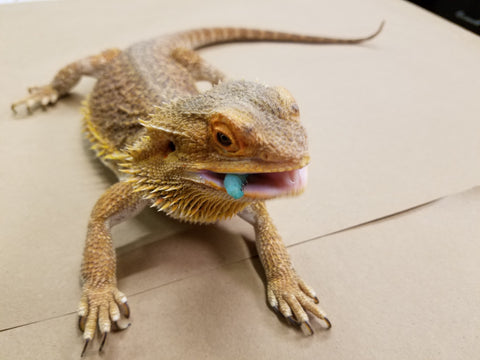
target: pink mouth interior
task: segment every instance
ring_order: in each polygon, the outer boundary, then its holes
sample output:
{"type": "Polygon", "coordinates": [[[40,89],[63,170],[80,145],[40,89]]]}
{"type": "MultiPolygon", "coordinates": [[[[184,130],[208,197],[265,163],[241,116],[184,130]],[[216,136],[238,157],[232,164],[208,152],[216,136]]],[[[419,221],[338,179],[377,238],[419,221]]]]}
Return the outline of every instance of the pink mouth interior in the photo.
{"type": "MultiPolygon", "coordinates": [[[[271,198],[284,195],[294,194],[303,190],[307,182],[307,167],[303,168],[284,172],[260,173],[253,173],[248,175],[243,191],[246,196],[250,196],[258,198],[271,198]]],[[[223,182],[226,174],[209,171],[202,171],[198,173],[204,180],[215,184],[219,187],[224,188],[223,182]]]]}

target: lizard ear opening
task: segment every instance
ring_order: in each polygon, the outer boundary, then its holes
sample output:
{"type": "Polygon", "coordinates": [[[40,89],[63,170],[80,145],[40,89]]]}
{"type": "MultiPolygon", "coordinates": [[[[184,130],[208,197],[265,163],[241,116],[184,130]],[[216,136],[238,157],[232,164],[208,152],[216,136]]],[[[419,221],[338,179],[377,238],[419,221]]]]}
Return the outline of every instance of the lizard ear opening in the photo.
{"type": "Polygon", "coordinates": [[[160,156],[166,158],[171,153],[175,152],[177,148],[176,143],[171,137],[164,133],[155,131],[148,131],[150,154],[150,156],[160,156]]]}
{"type": "Polygon", "coordinates": [[[142,157],[144,158],[156,155],[161,155],[166,157],[177,149],[176,143],[173,138],[175,135],[175,131],[171,130],[159,121],[151,121],[139,120],[140,124],[146,128],[145,136],[138,141],[134,146],[133,150],[139,155],[143,153],[142,157]]]}
{"type": "Polygon", "coordinates": [[[150,130],[148,130],[146,134],[136,142],[133,146],[128,149],[129,154],[138,162],[156,157],[165,158],[171,153],[177,150],[177,148],[174,140],[162,133],[150,130]]]}
{"type": "Polygon", "coordinates": [[[175,143],[172,141],[171,140],[168,144],[168,149],[169,147],[170,152],[174,152],[176,149],[175,143]]]}

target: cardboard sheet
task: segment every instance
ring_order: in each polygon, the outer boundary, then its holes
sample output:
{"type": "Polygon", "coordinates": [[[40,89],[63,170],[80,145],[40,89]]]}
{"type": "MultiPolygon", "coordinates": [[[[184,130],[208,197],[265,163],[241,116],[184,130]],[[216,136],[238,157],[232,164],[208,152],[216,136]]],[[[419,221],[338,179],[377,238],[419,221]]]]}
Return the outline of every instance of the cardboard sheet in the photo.
{"type": "MultiPolygon", "coordinates": [[[[396,329],[426,354],[434,354],[413,335],[431,333],[429,345],[442,338],[438,354],[447,359],[455,338],[444,342],[445,331],[432,316],[416,328],[397,314],[384,313],[378,321],[369,307],[374,295],[393,296],[395,306],[406,292],[383,285],[365,295],[350,292],[351,279],[334,271],[357,275],[350,262],[362,269],[368,282],[388,271],[390,253],[379,245],[369,248],[371,234],[358,231],[346,233],[356,234],[354,244],[362,249],[358,254],[345,248],[331,260],[324,239],[306,242],[321,236],[409,209],[480,184],[480,132],[478,90],[480,83],[480,38],[409,3],[396,0],[340,1],[244,1],[240,3],[180,1],[167,3],[152,1],[61,1],[0,5],[0,185],[0,283],[5,293],[0,299],[0,358],[11,358],[18,346],[32,350],[31,358],[77,358],[80,345],[72,314],[80,297],[79,272],[86,225],[91,208],[99,196],[116,179],[94,158],[81,134],[79,105],[94,83],[91,79],[83,79],[72,95],[44,113],[13,116],[9,104],[25,94],[25,87],[47,83],[59,68],[72,61],[112,46],[124,47],[136,41],[179,30],[201,26],[236,25],[337,36],[360,36],[373,32],[383,18],[387,23],[383,33],[375,40],[362,46],[319,46],[284,44],[232,44],[201,50],[201,55],[233,78],[253,79],[288,88],[299,102],[303,122],[308,130],[312,158],[308,190],[301,197],[271,201],[268,206],[286,243],[291,245],[297,267],[321,280],[313,284],[326,300],[324,306],[337,320],[335,333],[320,332],[312,341],[280,325],[264,304],[262,285],[249,258],[255,254],[252,230],[238,218],[205,228],[181,224],[151,210],[113,229],[119,257],[119,287],[130,296],[136,324],[127,333],[110,337],[108,356],[140,354],[138,358],[154,358],[168,344],[172,358],[199,358],[227,358],[227,344],[237,350],[230,358],[243,358],[271,350],[292,358],[297,351],[330,354],[330,358],[385,358],[386,346],[392,344],[388,358],[412,358],[390,327],[375,327],[370,331],[366,325],[397,324],[396,329]],[[226,332],[233,340],[243,336],[236,345],[224,341],[218,350],[212,342],[226,332]],[[382,334],[384,340],[369,343],[368,335],[382,334]],[[168,335],[177,331],[188,334],[173,340],[168,335]],[[222,327],[224,323],[241,324],[242,328],[222,327]],[[379,265],[367,271],[367,259],[379,265]],[[363,356],[356,356],[355,345],[364,350],[363,356]],[[359,299],[355,305],[339,299],[359,299]],[[149,303],[157,310],[149,315],[149,303]],[[226,288],[215,287],[218,279],[226,288]]],[[[445,237],[478,238],[478,221],[465,224],[456,216],[475,208],[478,190],[453,199],[452,221],[445,237]]],[[[478,266],[461,255],[457,259],[457,272],[421,275],[432,275],[431,293],[444,295],[442,282],[468,281],[464,271],[478,272],[478,266]]],[[[380,230],[386,239],[421,238],[437,228],[433,219],[415,219],[431,226],[401,224],[380,230]]],[[[407,270],[411,279],[421,270],[433,242],[413,243],[423,255],[413,263],[396,263],[395,277],[407,270]]],[[[460,323],[450,322],[452,333],[463,334],[464,354],[470,354],[470,339],[460,323]]],[[[436,308],[446,311],[455,302],[448,295],[444,303],[439,296],[436,308]]],[[[461,310],[461,316],[479,317],[469,302],[461,310]]],[[[415,296],[415,301],[429,301],[427,289],[415,296]]],[[[473,296],[471,286],[464,293],[473,296]]],[[[411,284],[402,283],[407,291],[411,284]]]]}
{"type": "MultiPolygon", "coordinates": [[[[300,273],[319,291],[319,296],[335,326],[329,331],[324,330],[320,321],[311,321],[316,333],[313,337],[305,337],[282,322],[267,308],[264,298],[264,286],[258,273],[261,266],[256,258],[222,266],[216,269],[193,275],[130,297],[130,304],[134,309],[131,327],[126,331],[110,336],[103,355],[97,355],[97,340],[86,354],[90,359],[197,359],[352,359],[475,359],[480,349],[478,340],[480,315],[478,308],[480,268],[478,264],[478,220],[480,216],[480,187],[379,222],[291,247],[290,251],[300,273]]],[[[74,313],[0,333],[0,357],[30,359],[77,359],[82,347],[74,313]]]]}

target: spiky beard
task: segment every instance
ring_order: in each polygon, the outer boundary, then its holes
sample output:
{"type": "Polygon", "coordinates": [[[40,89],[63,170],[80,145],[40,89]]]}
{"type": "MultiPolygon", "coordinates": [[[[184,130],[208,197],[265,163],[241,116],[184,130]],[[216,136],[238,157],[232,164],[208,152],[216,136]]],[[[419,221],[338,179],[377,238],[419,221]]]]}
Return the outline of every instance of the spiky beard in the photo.
{"type": "Polygon", "coordinates": [[[234,199],[225,192],[213,188],[205,184],[198,183],[187,179],[183,179],[177,176],[165,177],[161,180],[156,180],[151,178],[141,169],[132,167],[130,162],[129,167],[124,167],[121,171],[130,175],[126,181],[132,184],[136,192],[141,192],[144,198],[151,201],[151,207],[154,207],[172,217],[184,221],[194,223],[211,223],[219,220],[231,218],[250,204],[253,200],[248,198],[234,199]]]}

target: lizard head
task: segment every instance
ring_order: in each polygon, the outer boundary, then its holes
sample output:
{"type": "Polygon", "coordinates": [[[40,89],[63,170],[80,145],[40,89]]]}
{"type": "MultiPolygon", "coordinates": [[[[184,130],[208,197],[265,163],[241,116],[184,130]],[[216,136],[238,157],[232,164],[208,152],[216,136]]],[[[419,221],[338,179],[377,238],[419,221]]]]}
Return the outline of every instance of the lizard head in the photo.
{"type": "Polygon", "coordinates": [[[190,190],[208,192],[209,196],[246,204],[255,200],[301,193],[306,185],[306,167],[309,161],[306,132],[300,122],[298,105],[288,91],[280,87],[269,87],[255,82],[239,81],[226,81],[203,93],[190,97],[178,99],[160,106],[146,119],[141,121],[146,130],[144,136],[128,150],[131,160],[126,165],[126,171],[133,175],[141,189],[160,192],[167,182],[174,189],[181,186],[184,192],[187,183],[190,190]],[[243,186],[241,199],[236,200],[227,194],[224,183],[227,174],[246,174],[246,182],[243,186]]]}

